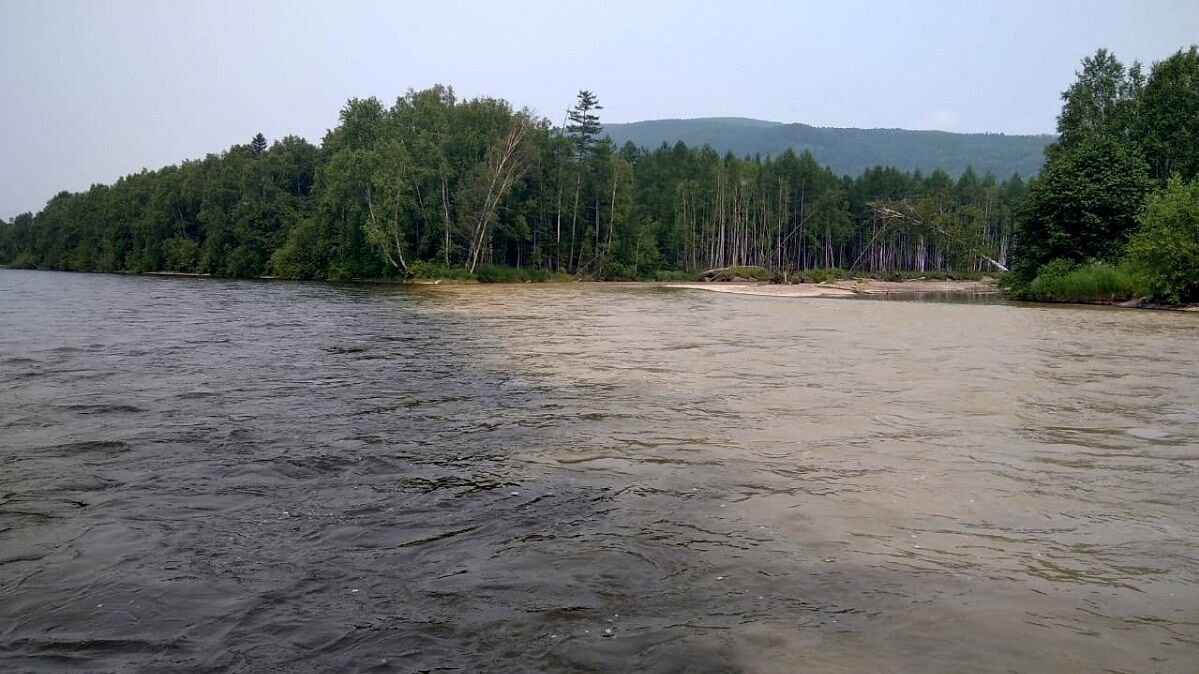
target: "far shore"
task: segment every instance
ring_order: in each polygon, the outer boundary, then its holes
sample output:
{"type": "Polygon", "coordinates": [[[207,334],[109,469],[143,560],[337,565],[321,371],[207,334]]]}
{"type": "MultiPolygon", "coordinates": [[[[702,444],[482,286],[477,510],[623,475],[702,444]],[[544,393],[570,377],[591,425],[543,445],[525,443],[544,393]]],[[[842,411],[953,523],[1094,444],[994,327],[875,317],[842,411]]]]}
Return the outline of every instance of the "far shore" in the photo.
{"type": "Polygon", "coordinates": [[[775,284],[760,282],[725,282],[671,283],[665,284],[673,287],[736,294],[781,297],[843,297],[859,295],[877,295],[923,293],[988,294],[1000,292],[992,280],[927,280],[887,281],[871,279],[849,279],[825,283],[775,284]]]}
{"type": "MultiPolygon", "coordinates": [[[[978,280],[938,280],[922,278],[894,281],[865,278],[853,278],[821,283],[776,284],[764,281],[607,281],[559,278],[536,282],[537,286],[582,283],[609,285],[665,287],[752,296],[804,298],[903,295],[957,295],[1004,294],[993,278],[984,277],[978,280]]],[[[1199,304],[1163,304],[1141,299],[1127,301],[1071,298],[1058,300],[1040,300],[1029,304],[1097,305],[1113,307],[1179,311],[1199,313],[1199,304]]],[[[376,279],[348,279],[341,282],[390,285],[528,285],[533,281],[482,283],[474,279],[445,279],[433,278],[411,279],[380,278],[376,279]]],[[[158,271],[140,272],[118,271],[114,272],[75,272],[195,278],[219,278],[205,273],[158,271]]],[[[251,278],[259,280],[287,281],[292,279],[264,275],[251,278]]]]}

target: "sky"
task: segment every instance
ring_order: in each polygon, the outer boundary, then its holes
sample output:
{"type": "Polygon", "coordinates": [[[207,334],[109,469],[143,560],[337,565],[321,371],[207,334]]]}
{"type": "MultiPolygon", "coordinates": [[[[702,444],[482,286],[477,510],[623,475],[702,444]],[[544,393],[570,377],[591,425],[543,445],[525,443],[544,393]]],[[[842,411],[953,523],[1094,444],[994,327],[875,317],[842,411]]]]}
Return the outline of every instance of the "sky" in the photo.
{"type": "Polygon", "coordinates": [[[40,209],[51,195],[220,151],[261,131],[271,140],[293,133],[318,143],[349,97],[377,96],[388,104],[409,89],[450,84],[460,97],[498,96],[559,122],[580,88],[594,90],[604,106],[602,121],[728,116],[844,127],[934,129],[962,132],[1051,133],[1064,90],[1084,56],[1106,46],[1125,62],[1158,60],[1199,39],[1199,4],[1194,0],[1044,0],[884,2],[622,1],[371,2],[347,0],[269,2],[0,0],[0,219],[40,209]]]}

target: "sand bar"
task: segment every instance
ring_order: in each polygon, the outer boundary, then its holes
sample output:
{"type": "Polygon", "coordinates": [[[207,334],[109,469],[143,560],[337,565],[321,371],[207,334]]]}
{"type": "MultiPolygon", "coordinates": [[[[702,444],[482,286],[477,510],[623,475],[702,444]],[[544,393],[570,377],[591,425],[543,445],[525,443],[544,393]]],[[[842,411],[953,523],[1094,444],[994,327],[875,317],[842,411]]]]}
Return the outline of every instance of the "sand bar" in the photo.
{"type": "Polygon", "coordinates": [[[994,293],[999,291],[992,281],[944,280],[885,281],[869,279],[851,279],[837,282],[816,284],[810,283],[782,285],[758,282],[722,282],[669,284],[674,287],[737,294],[785,297],[824,297],[910,293],[961,293],[965,294],[994,293]]]}

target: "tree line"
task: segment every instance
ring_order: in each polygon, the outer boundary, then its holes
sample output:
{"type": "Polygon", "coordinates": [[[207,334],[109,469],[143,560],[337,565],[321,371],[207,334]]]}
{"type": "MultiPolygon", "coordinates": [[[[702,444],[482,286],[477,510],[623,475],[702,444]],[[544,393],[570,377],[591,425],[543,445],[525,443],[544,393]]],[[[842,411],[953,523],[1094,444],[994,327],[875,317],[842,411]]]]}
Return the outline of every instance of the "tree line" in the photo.
{"type": "Polygon", "coordinates": [[[1043,299],[1116,299],[1143,296],[1174,302],[1199,300],[1199,151],[1199,50],[1194,45],[1154,64],[1147,75],[1139,62],[1128,66],[1104,48],[1084,60],[1075,82],[1062,94],[1063,104],[1058,121],[1059,140],[1047,147],[1045,168],[1031,184],[1018,221],[1016,266],[1007,284],[1018,296],[1043,299]]]}
{"type": "Polygon", "coordinates": [[[350,100],[318,147],[292,135],[269,144],[260,134],[221,153],[154,171],[143,171],[80,193],[59,193],[37,214],[23,214],[0,226],[0,261],[17,266],[72,270],[203,273],[216,275],[330,279],[379,278],[478,272],[491,264],[606,279],[656,278],[676,272],[734,265],[755,265],[778,271],[834,267],[869,271],[973,269],[986,267],[979,252],[1002,262],[1012,253],[1015,211],[1026,190],[1019,175],[1000,179],[968,170],[956,178],[941,170],[925,175],[878,166],[855,177],[837,176],[806,153],[787,151],[776,157],[738,157],[678,143],[648,150],[629,144],[619,147],[600,135],[599,100],[584,90],[560,127],[496,98],[459,99],[448,86],[408,92],[389,107],[374,98],[350,100]],[[939,229],[889,228],[870,204],[905,199],[927,204],[941,215],[939,229]]]}
{"type": "Polygon", "coordinates": [[[1193,46],[1154,64],[1147,76],[1139,63],[1127,67],[1105,49],[1084,60],[1076,81],[1064,92],[1058,141],[1047,148],[1044,170],[1028,184],[1019,176],[906,172],[880,165],[854,177],[837,175],[806,152],[744,158],[679,143],[648,149],[602,137],[599,99],[583,90],[560,126],[498,98],[459,99],[449,86],[409,92],[389,106],[375,98],[349,100],[318,147],[294,135],[270,143],[260,134],[219,154],[137,174],[78,193],[60,192],[40,211],[0,223],[0,264],[48,269],[188,273],[318,279],[445,277],[512,278],[495,270],[519,269],[530,279],[557,273],[593,279],[653,279],[727,266],[759,266],[780,274],[831,268],[860,272],[990,271],[1014,267],[1006,282],[1016,293],[1034,297],[1037,278],[1054,279],[1096,265],[1140,270],[1120,293],[1144,292],[1176,301],[1193,298],[1199,287],[1199,236],[1192,203],[1199,164],[1199,59],[1193,46]]]}

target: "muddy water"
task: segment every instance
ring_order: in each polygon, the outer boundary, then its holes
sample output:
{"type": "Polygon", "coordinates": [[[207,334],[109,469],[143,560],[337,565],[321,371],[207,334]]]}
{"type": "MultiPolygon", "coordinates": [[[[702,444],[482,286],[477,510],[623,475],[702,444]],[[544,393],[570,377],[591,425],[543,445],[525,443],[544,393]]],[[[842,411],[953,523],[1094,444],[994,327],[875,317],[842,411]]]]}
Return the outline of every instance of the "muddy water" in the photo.
{"type": "Polygon", "coordinates": [[[600,285],[390,288],[0,271],[0,669],[7,671],[265,671],[1046,672],[1192,672],[1199,660],[1199,316],[1165,312],[969,303],[743,297],[668,288],[600,285]]]}

